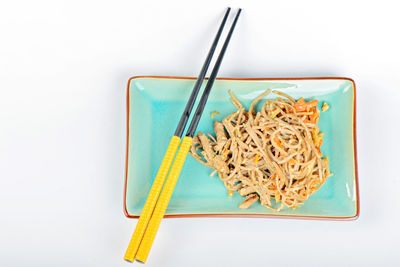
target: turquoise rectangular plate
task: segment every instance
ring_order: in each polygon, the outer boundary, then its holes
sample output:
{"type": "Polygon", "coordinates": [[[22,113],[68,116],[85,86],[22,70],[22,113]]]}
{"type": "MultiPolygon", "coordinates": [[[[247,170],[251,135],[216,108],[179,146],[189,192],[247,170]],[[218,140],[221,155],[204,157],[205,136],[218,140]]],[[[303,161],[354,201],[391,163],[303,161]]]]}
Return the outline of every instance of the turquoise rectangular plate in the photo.
{"type": "MultiPolygon", "coordinates": [[[[276,213],[256,203],[248,209],[237,208],[244,199],[235,193],[230,199],[222,182],[217,176],[209,177],[212,170],[202,165],[189,156],[186,161],[166,212],[166,217],[209,216],[264,216],[271,217],[329,219],[343,220],[357,218],[359,213],[359,199],[356,156],[355,113],[355,85],[352,79],[344,78],[284,78],[280,79],[254,78],[221,78],[215,82],[197,130],[206,133],[213,133],[213,121],[219,120],[237,109],[229,101],[228,89],[232,90],[241,102],[248,106],[253,99],[267,89],[276,89],[284,92],[295,98],[316,99],[321,103],[326,102],[332,107],[326,112],[322,112],[319,124],[321,131],[325,133],[321,150],[324,155],[328,155],[330,160],[330,169],[333,174],[316,193],[311,196],[302,206],[294,210],[286,208],[276,213]],[[216,110],[220,112],[213,120],[210,115],[216,110]]],[[[127,102],[127,146],[124,209],[127,217],[137,218],[143,207],[151,186],[169,142],[173,135],[181,114],[195,82],[195,78],[183,77],[133,77],[128,81],[127,102]]],[[[276,98],[271,94],[265,98],[276,98]]]]}

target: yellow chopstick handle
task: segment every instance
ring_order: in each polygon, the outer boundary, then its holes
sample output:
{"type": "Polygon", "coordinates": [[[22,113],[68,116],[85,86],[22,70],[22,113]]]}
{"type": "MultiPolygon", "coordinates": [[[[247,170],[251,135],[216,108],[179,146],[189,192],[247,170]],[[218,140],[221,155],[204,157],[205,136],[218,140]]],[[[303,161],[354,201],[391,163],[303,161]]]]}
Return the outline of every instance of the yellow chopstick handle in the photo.
{"type": "Polygon", "coordinates": [[[136,256],[135,259],[145,263],[151,248],[158,229],[162,220],[164,215],[173,192],[174,188],[179,176],[192,143],[192,137],[184,137],[179,149],[178,153],[175,159],[160,196],[143,238],[136,256]]]}
{"type": "Polygon", "coordinates": [[[170,142],[159,169],[152,186],[144,206],[137,224],[124,257],[125,260],[133,262],[146,228],[148,224],[154,209],[168,173],[181,140],[178,136],[173,136],[170,142]]]}

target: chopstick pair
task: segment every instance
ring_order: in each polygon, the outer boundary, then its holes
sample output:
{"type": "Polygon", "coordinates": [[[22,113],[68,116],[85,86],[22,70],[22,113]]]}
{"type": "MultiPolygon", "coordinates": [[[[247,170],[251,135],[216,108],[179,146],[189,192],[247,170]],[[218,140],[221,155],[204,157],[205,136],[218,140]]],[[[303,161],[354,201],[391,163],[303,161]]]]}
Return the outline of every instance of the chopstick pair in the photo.
{"type": "Polygon", "coordinates": [[[123,259],[133,262],[135,259],[141,262],[145,263],[152,246],[155,237],[173,192],[176,183],[192,143],[193,138],[215,79],[236,24],[241,12],[239,8],[216,62],[193,117],[186,134],[181,143],[181,137],[185,128],[208,68],[231,9],[229,7],[225,14],[209,52],[200,72],[173,137],[172,137],[148,196],[125,255],[123,259]],[[179,146],[179,151],[174,159],[179,146]]]}

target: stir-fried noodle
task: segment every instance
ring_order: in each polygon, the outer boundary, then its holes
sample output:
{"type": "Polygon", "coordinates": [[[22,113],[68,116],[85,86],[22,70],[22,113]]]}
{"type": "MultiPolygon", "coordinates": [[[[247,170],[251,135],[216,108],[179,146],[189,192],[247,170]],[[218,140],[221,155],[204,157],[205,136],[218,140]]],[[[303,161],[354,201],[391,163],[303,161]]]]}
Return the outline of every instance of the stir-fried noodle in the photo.
{"type": "Polygon", "coordinates": [[[247,208],[258,200],[264,206],[275,211],[279,211],[285,206],[294,209],[305,202],[325,181],[330,175],[328,157],[324,158],[320,150],[324,134],[319,132],[318,122],[320,112],[317,99],[307,102],[302,98],[297,101],[282,92],[272,91],[280,97],[266,101],[258,112],[254,111],[255,105],[272,90],[268,90],[254,100],[247,111],[230,90],[231,102],[236,106],[237,111],[214,124],[215,138],[211,134],[206,135],[201,132],[194,138],[190,154],[201,163],[215,170],[229,192],[230,197],[235,190],[242,196],[246,198],[239,208],[247,208]]]}

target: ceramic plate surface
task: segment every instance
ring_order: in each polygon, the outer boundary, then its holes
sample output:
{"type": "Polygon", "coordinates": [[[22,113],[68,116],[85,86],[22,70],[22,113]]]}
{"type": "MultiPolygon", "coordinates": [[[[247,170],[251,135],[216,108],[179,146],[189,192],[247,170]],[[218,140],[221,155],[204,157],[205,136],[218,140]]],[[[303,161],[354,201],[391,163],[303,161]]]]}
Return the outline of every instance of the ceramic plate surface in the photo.
{"type": "MultiPolygon", "coordinates": [[[[321,150],[324,155],[328,155],[330,160],[330,170],[333,174],[318,191],[313,194],[302,206],[294,210],[287,208],[276,213],[260,205],[259,202],[244,210],[237,208],[244,199],[236,191],[230,199],[222,182],[217,176],[209,177],[212,170],[200,164],[189,155],[183,168],[167,210],[166,217],[189,216],[253,216],[309,218],[322,219],[355,219],[359,213],[359,199],[357,173],[355,129],[355,83],[349,78],[287,78],[271,79],[222,78],[215,81],[197,131],[213,134],[213,123],[236,110],[229,100],[228,89],[231,89],[241,102],[248,106],[253,99],[267,89],[276,89],[284,92],[295,98],[316,99],[321,103],[326,102],[332,107],[326,112],[321,112],[319,124],[321,131],[325,134],[321,150]],[[216,110],[220,113],[213,118],[209,115],[216,110]]],[[[128,217],[135,218],[140,214],[160,164],[195,82],[195,78],[183,77],[152,77],[133,77],[128,81],[127,104],[127,126],[128,130],[124,206],[125,213],[128,217]]],[[[264,99],[275,98],[275,94],[270,94],[264,99]]]]}

